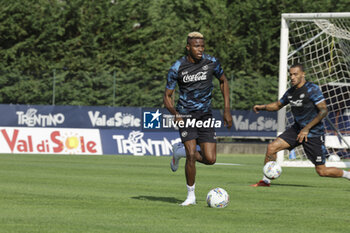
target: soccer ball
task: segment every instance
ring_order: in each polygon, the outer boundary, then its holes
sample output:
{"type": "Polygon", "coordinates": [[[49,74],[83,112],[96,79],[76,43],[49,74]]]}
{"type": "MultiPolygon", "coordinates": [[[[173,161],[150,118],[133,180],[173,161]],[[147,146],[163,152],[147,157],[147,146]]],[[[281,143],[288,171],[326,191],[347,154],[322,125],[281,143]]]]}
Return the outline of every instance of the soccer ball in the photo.
{"type": "Polygon", "coordinates": [[[337,162],[341,161],[340,157],[336,154],[332,154],[328,157],[328,161],[333,162],[337,162]]]}
{"type": "Polygon", "coordinates": [[[281,176],[282,170],[282,169],[278,163],[274,161],[268,161],[263,168],[263,172],[266,177],[270,179],[276,179],[281,176]]]}
{"type": "Polygon", "coordinates": [[[215,188],[211,190],[210,190],[207,195],[207,203],[209,207],[216,208],[223,208],[227,206],[229,202],[229,196],[227,192],[224,189],[220,188],[215,188]]]}

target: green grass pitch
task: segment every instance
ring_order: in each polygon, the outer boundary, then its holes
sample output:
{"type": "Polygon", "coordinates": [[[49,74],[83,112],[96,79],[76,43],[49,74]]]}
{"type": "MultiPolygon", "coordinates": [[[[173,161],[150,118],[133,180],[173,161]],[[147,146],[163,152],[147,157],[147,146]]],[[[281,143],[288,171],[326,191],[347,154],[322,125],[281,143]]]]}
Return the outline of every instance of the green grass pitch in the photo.
{"type": "Polygon", "coordinates": [[[179,169],[176,173],[171,172],[169,165],[170,157],[100,156],[58,155],[9,155],[1,154],[0,159],[0,232],[85,232],[149,232],[153,233],[176,232],[302,232],[349,232],[349,211],[350,181],[343,179],[319,178],[313,168],[283,168],[282,176],[273,182],[271,188],[261,187],[256,188],[248,186],[258,181],[262,176],[263,155],[218,155],[217,163],[230,163],[242,165],[219,165],[207,166],[197,163],[197,174],[196,189],[197,205],[186,207],[178,206],[186,197],[187,192],[185,184],[184,169],[185,160],[181,160],[179,169]],[[213,209],[206,206],[206,195],[209,190],[216,187],[222,187],[230,194],[230,202],[227,208],[221,209],[213,209]]]}

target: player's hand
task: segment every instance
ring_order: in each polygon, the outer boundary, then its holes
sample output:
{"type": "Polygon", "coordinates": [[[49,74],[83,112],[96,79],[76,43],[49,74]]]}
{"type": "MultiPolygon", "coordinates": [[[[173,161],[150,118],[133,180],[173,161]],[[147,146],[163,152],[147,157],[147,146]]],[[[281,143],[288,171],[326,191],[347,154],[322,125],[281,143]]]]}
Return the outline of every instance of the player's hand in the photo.
{"type": "Polygon", "coordinates": [[[183,119],[181,115],[180,114],[176,114],[174,120],[174,122],[181,122],[182,121],[183,123],[183,119]]]}
{"type": "Polygon", "coordinates": [[[231,112],[228,110],[224,110],[224,126],[226,126],[229,130],[232,126],[232,121],[233,123],[231,112]]]}
{"type": "Polygon", "coordinates": [[[255,113],[259,113],[259,110],[265,110],[266,109],[266,105],[254,105],[253,109],[255,113]]]}
{"type": "Polygon", "coordinates": [[[309,130],[305,128],[303,128],[300,132],[297,137],[298,142],[301,143],[303,142],[304,139],[306,143],[308,140],[307,136],[309,132],[309,130]]]}

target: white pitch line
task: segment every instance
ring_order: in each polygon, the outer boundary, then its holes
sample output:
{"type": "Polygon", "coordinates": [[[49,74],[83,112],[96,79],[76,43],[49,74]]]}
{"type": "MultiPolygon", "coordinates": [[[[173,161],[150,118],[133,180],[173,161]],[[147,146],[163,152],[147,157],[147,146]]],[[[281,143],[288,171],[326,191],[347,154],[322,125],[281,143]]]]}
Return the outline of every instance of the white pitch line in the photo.
{"type": "Polygon", "coordinates": [[[225,163],[215,163],[215,165],[221,165],[234,166],[240,166],[241,164],[225,163]]]}

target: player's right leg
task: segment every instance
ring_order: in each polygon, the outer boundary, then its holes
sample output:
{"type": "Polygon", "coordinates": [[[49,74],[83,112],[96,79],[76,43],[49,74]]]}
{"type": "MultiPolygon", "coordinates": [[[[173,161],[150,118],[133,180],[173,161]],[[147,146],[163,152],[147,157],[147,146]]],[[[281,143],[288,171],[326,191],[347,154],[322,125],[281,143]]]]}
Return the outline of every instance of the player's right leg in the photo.
{"type": "MultiPolygon", "coordinates": [[[[268,144],[267,150],[265,156],[264,164],[265,164],[270,161],[276,161],[277,156],[277,152],[281,151],[282,150],[290,148],[290,144],[289,144],[283,139],[279,137],[277,137],[274,141],[268,144]]],[[[270,186],[271,180],[264,176],[263,176],[262,180],[261,180],[257,183],[250,186],[254,187],[263,186],[268,187],[270,186]]]]}
{"type": "MultiPolygon", "coordinates": [[[[179,130],[179,132],[182,143],[177,143],[173,145],[173,155],[170,162],[170,166],[172,171],[175,172],[177,171],[180,159],[186,157],[186,150],[184,144],[187,141],[195,139],[198,137],[196,128],[190,127],[180,127],[179,130]]],[[[192,118],[185,118],[184,116],[184,122],[188,122],[187,121],[192,118]]]]}
{"type": "Polygon", "coordinates": [[[172,147],[173,151],[171,152],[173,153],[172,158],[170,162],[170,166],[172,171],[175,172],[177,171],[179,163],[179,160],[184,157],[186,157],[186,153],[184,145],[182,142],[178,142],[180,143],[175,143],[172,147]]]}

